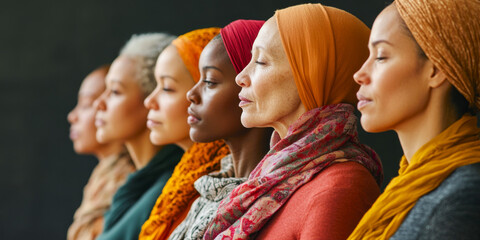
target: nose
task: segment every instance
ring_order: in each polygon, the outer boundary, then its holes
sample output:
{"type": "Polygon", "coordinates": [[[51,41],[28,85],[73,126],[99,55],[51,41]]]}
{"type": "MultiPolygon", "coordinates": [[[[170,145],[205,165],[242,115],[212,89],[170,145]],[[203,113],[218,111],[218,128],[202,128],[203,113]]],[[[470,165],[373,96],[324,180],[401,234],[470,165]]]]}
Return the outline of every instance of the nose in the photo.
{"type": "Polygon", "coordinates": [[[362,65],[362,66],[353,76],[354,79],[357,84],[362,85],[369,84],[370,82],[370,78],[367,70],[368,68],[368,61],[362,65]]]}
{"type": "Polygon", "coordinates": [[[201,98],[198,91],[200,86],[203,82],[201,81],[197,82],[193,87],[193,88],[188,91],[186,95],[188,101],[189,101],[194,104],[199,104],[201,99],[201,98]]]}
{"type": "Polygon", "coordinates": [[[99,110],[104,111],[106,110],[106,106],[105,99],[107,95],[107,91],[109,90],[105,90],[93,103],[96,110],[99,111],[99,110]]]}
{"type": "Polygon", "coordinates": [[[157,84],[157,86],[152,93],[148,96],[147,97],[144,101],[144,106],[148,109],[154,110],[158,110],[159,109],[159,105],[157,99],[160,89],[160,88],[157,84]]]}
{"type": "Polygon", "coordinates": [[[71,110],[67,116],[67,119],[70,124],[71,124],[77,121],[78,119],[77,110],[76,112],[77,107],[75,107],[75,108],[71,110]]]}
{"type": "Polygon", "coordinates": [[[251,82],[251,81],[248,75],[248,72],[253,61],[252,61],[236,76],[235,81],[237,85],[243,88],[243,87],[247,87],[250,86],[251,82]]]}

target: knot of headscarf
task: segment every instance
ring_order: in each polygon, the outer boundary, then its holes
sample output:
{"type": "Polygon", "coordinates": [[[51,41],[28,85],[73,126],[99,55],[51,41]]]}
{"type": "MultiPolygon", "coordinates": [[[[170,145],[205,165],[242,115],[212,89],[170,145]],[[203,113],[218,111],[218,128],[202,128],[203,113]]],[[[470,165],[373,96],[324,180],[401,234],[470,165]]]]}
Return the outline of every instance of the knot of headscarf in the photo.
{"type": "Polygon", "coordinates": [[[356,94],[359,88],[353,79],[353,75],[362,65],[368,56],[368,42],[370,31],[368,27],[356,17],[342,10],[336,8],[323,6],[319,4],[303,4],[276,11],[275,15],[283,46],[290,64],[301,101],[307,110],[331,104],[342,103],[349,103],[355,105],[357,101],[356,94]]]}
{"type": "Polygon", "coordinates": [[[149,219],[143,224],[141,232],[139,236],[139,240],[152,239],[167,239],[172,227],[172,223],[176,220],[182,212],[186,210],[189,204],[199,195],[194,187],[194,183],[198,178],[211,172],[220,169],[220,160],[224,157],[229,154],[229,150],[223,139],[208,143],[195,143],[185,152],[180,161],[175,168],[171,177],[167,182],[163,190],[151,212],[149,219]]]}
{"type": "Polygon", "coordinates": [[[197,29],[182,35],[175,39],[172,43],[176,48],[179,54],[192,77],[196,83],[200,78],[200,73],[198,67],[199,59],[204,47],[210,42],[210,40],[220,33],[220,28],[211,27],[211,28],[197,29]]]}
{"type": "Polygon", "coordinates": [[[448,80],[466,99],[469,103],[472,110],[476,112],[480,110],[480,7],[480,1],[476,0],[396,0],[395,3],[401,17],[405,22],[408,28],[419,45],[433,64],[446,74],[448,80]]]}
{"type": "Polygon", "coordinates": [[[399,176],[392,179],[384,191],[370,209],[364,216],[348,239],[354,240],[361,239],[389,239],[398,229],[409,212],[423,195],[427,194],[435,189],[454,171],[459,167],[480,162],[480,129],[476,127],[477,118],[466,114],[460,119],[419,149],[412,157],[409,164],[405,157],[403,157],[400,164],[399,176]]]}
{"type": "Polygon", "coordinates": [[[324,169],[335,163],[353,161],[361,164],[370,171],[379,185],[383,176],[381,163],[376,153],[371,149],[359,142],[356,127],[357,119],[353,113],[354,107],[349,104],[333,104],[314,109],[305,113],[289,127],[286,137],[277,142],[251,173],[247,181],[237,187],[222,201],[212,222],[205,234],[204,239],[208,240],[217,239],[252,239],[280,208],[285,204],[295,191],[308,182],[324,169]]]}
{"type": "Polygon", "coordinates": [[[260,29],[265,21],[253,20],[236,20],[223,28],[220,33],[225,47],[227,51],[229,58],[233,65],[237,74],[241,72],[249,62],[252,56],[251,51],[253,43],[260,29]]]}

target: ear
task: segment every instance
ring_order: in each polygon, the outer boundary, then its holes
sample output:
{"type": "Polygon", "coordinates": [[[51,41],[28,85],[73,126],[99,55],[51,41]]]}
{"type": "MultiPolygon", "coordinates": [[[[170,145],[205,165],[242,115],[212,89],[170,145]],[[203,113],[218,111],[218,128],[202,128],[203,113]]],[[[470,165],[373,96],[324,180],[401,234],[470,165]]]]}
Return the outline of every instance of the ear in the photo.
{"type": "Polygon", "coordinates": [[[429,73],[430,73],[428,81],[431,88],[437,88],[443,84],[444,82],[448,82],[447,79],[447,78],[443,71],[442,71],[438,68],[430,61],[427,61],[429,62],[425,64],[429,64],[429,73]]]}

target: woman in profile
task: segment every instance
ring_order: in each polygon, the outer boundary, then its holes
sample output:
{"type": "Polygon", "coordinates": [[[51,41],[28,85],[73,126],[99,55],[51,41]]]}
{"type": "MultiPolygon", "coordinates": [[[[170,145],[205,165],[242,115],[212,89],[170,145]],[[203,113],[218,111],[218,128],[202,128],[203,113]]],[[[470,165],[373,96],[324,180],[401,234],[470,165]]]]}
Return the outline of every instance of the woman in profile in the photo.
{"type": "Polygon", "coordinates": [[[183,220],[186,216],[192,204],[199,195],[194,187],[194,183],[198,178],[211,172],[219,169],[221,159],[229,153],[228,148],[223,140],[200,143],[194,143],[189,136],[190,127],[187,122],[188,114],[187,110],[189,103],[185,96],[187,92],[200,78],[198,63],[201,52],[211,39],[219,33],[220,28],[206,28],[192,31],[178,37],[159,55],[155,68],[155,76],[157,83],[157,87],[146,99],[144,103],[149,110],[147,126],[151,129],[150,139],[152,143],[158,145],[173,144],[183,149],[185,152],[162,192],[158,197],[147,221],[143,224],[141,233],[138,238],[142,240],[150,239],[161,240],[166,239],[183,220]]]}
{"type": "Polygon", "coordinates": [[[77,104],[68,115],[68,120],[71,125],[70,130],[70,137],[73,142],[74,149],[77,154],[92,154],[98,159],[98,163],[91,174],[87,184],[84,189],[82,203],[75,213],[72,225],[68,228],[67,240],[83,239],[87,240],[96,238],[102,231],[103,227],[104,214],[110,207],[113,196],[117,190],[125,182],[126,176],[135,170],[131,159],[123,145],[123,143],[114,141],[106,143],[99,143],[96,139],[95,115],[96,111],[93,103],[101,94],[105,89],[105,76],[107,75],[110,65],[106,65],[96,69],[85,78],[82,83],[79,90],[77,104]]]}
{"type": "Polygon", "coordinates": [[[480,132],[475,115],[480,109],[480,13],[480,2],[473,0],[397,0],[380,13],[373,26],[369,44],[370,56],[354,77],[356,82],[360,84],[358,109],[362,112],[361,123],[367,132],[396,131],[403,149],[404,155],[400,162],[399,176],[391,180],[383,193],[363,218],[349,239],[478,239],[480,235],[480,132]]]}
{"type": "Polygon", "coordinates": [[[144,99],[152,92],[156,85],[153,73],[156,58],[175,37],[158,33],[133,35],[121,51],[119,56],[113,62],[106,78],[106,90],[95,102],[97,111],[95,124],[97,128],[96,137],[99,142],[118,141],[124,143],[135,165],[136,171],[129,175],[124,185],[120,187],[115,195],[110,209],[105,213],[104,229],[98,239],[133,239],[137,238],[143,223],[148,217],[157,197],[161,192],[165,184],[170,177],[174,168],[180,159],[183,153],[182,149],[174,145],[155,146],[149,140],[150,131],[146,126],[148,110],[143,106],[144,99]]]}
{"type": "Polygon", "coordinates": [[[253,45],[251,61],[236,78],[236,82],[242,89],[239,94],[242,111],[241,120],[244,127],[273,127],[275,131],[270,150],[251,173],[246,182],[235,188],[221,203],[212,223],[206,232],[204,239],[346,239],[379,194],[379,186],[382,176],[381,164],[375,152],[358,141],[356,126],[356,118],[354,114],[355,94],[358,88],[351,77],[369,54],[364,44],[368,42],[369,29],[353,15],[338,9],[317,4],[304,4],[280,10],[263,25],[253,45]]]}
{"type": "Polygon", "coordinates": [[[200,193],[200,197],[194,202],[186,218],[169,237],[170,240],[201,240],[207,227],[213,218],[220,202],[224,198],[237,186],[246,180],[248,176],[269,149],[269,141],[271,134],[271,128],[245,128],[241,123],[240,118],[242,110],[238,107],[239,101],[238,94],[241,88],[235,84],[235,77],[247,65],[251,58],[251,47],[256,36],[264,21],[250,20],[237,20],[224,27],[221,31],[203,50],[199,61],[200,81],[187,93],[187,97],[190,101],[189,113],[190,137],[194,142],[206,142],[223,139],[229,147],[231,154],[223,158],[221,162],[221,170],[201,177],[195,183],[195,189],[200,193]]]}

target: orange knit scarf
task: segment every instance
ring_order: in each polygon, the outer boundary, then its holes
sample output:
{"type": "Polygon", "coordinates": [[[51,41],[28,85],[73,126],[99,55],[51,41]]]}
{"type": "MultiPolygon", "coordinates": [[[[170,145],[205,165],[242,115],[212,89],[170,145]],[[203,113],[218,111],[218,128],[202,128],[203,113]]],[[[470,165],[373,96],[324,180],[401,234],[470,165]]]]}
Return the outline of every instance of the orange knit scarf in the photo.
{"type": "Polygon", "coordinates": [[[209,143],[194,143],[192,147],[185,152],[182,158],[174,170],[173,174],[166,184],[161,194],[158,198],[149,218],[142,227],[139,239],[144,240],[157,239],[167,239],[173,224],[194,199],[198,197],[198,193],[194,187],[194,183],[198,178],[211,172],[219,169],[220,165],[220,160],[229,153],[228,147],[223,140],[209,143]]]}

